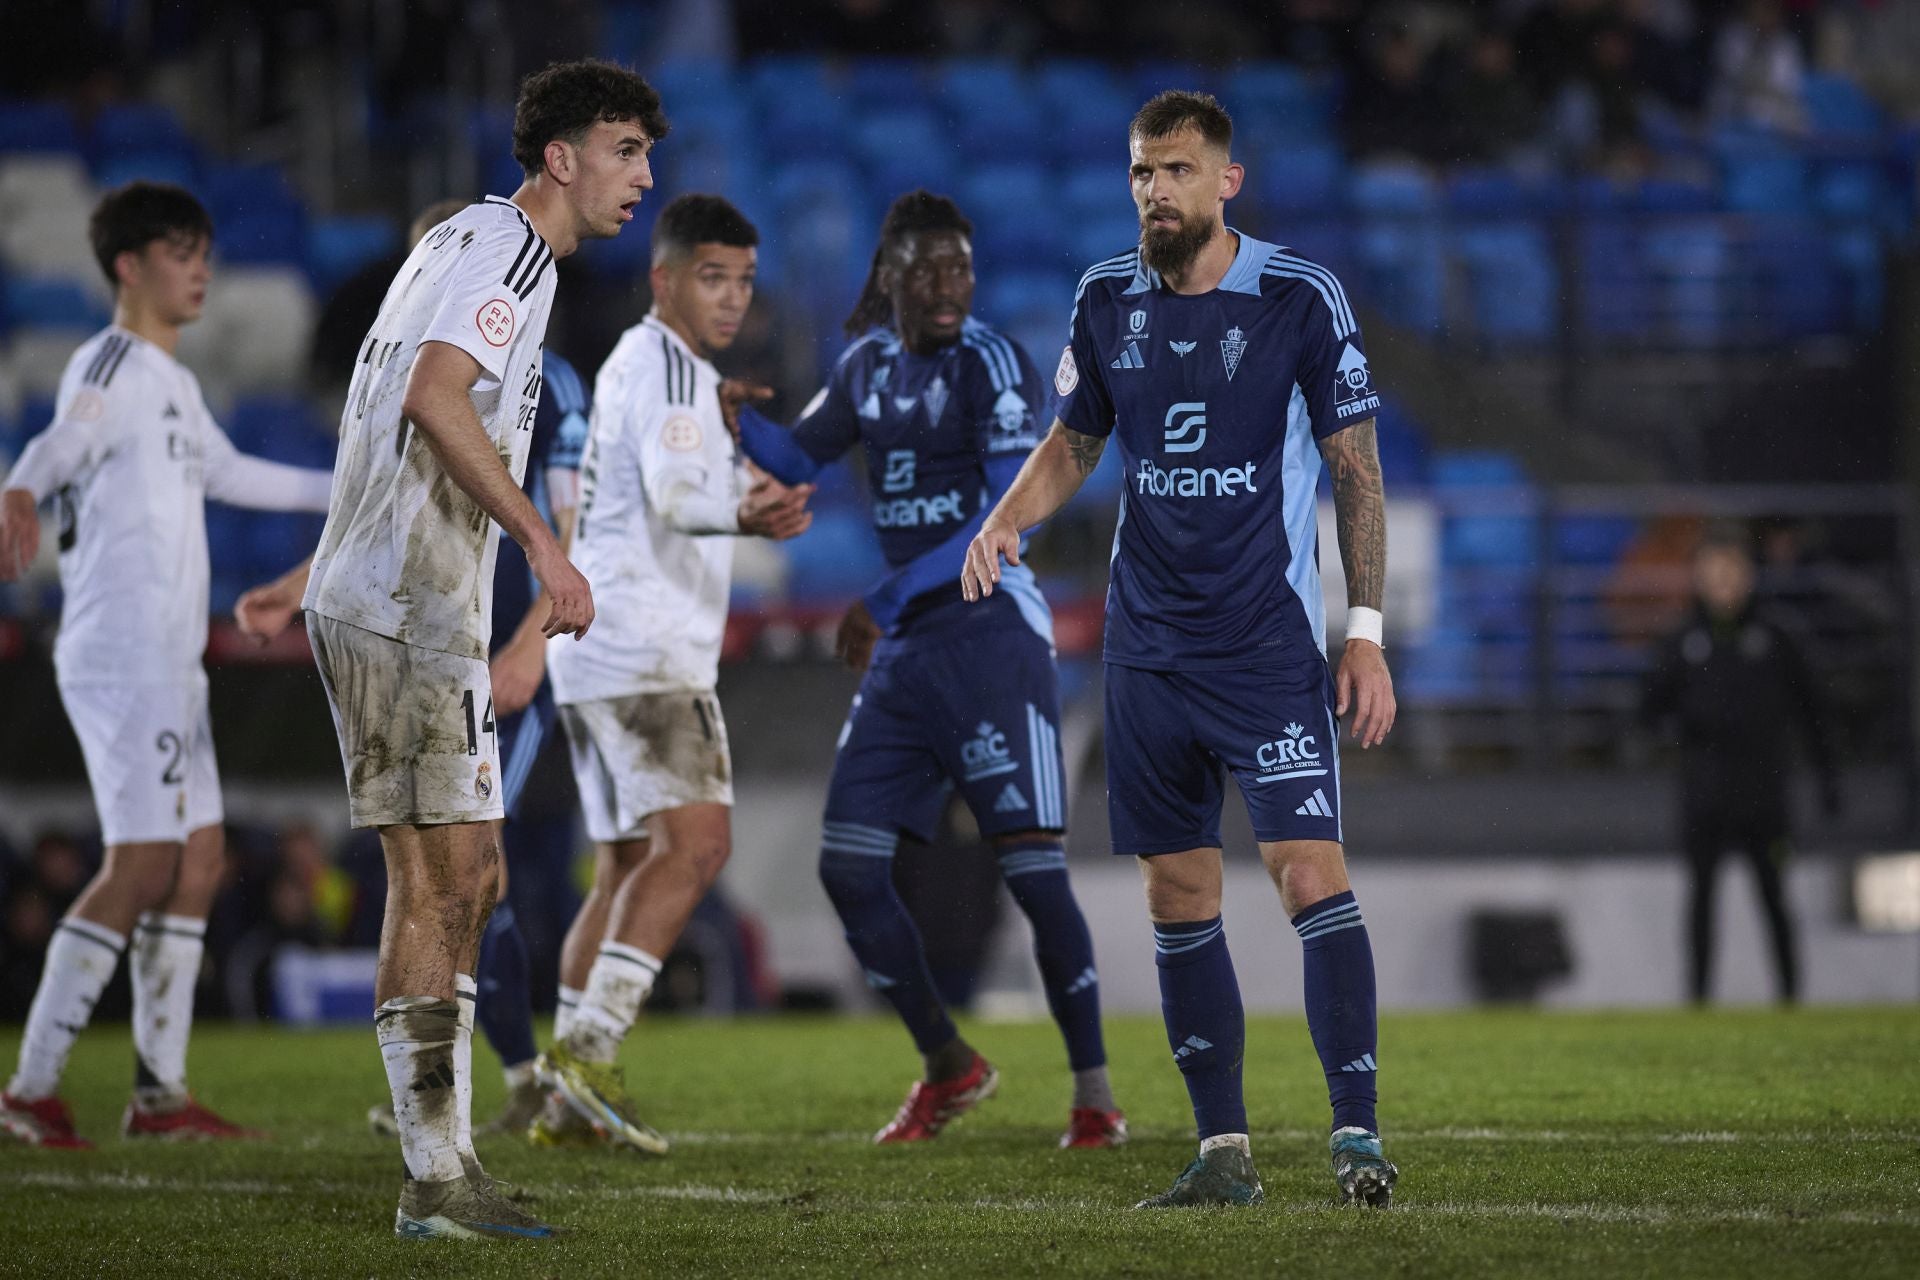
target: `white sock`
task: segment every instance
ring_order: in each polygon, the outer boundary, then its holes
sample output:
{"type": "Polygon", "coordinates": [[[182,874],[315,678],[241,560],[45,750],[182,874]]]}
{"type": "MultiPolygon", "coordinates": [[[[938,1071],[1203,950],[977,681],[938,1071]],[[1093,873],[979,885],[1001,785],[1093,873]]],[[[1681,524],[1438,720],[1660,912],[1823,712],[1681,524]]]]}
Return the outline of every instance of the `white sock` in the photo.
{"type": "Polygon", "coordinates": [[[1244,1155],[1250,1156],[1250,1137],[1246,1134],[1233,1133],[1216,1135],[1203,1140],[1200,1145],[1200,1152],[1203,1156],[1212,1150],[1228,1146],[1236,1147],[1244,1155]]]}
{"type": "Polygon", "coordinates": [[[558,990],[558,996],[554,1024],[553,1038],[557,1042],[565,1039],[571,1028],[572,1020],[584,993],[581,989],[561,985],[558,990]]]}
{"type": "Polygon", "coordinates": [[[41,980],[29,1013],[16,1073],[6,1091],[21,1100],[34,1101],[54,1095],[76,1037],[87,1024],[94,1006],[117,967],[127,942],[123,935],[89,921],[68,916],[55,930],[46,953],[41,980]]]}
{"type": "Polygon", "coordinates": [[[376,1030],[387,1074],[406,1167],[413,1179],[439,1183],[463,1177],[456,1112],[458,1093],[454,1056],[460,1018],[457,1003],[428,996],[390,998],[375,1013],[376,1030]]]}
{"type": "Polygon", "coordinates": [[[454,1075],[456,1083],[456,1146],[461,1155],[476,1158],[472,1138],[472,1047],[478,986],[472,975],[455,973],[455,996],[458,1014],[454,1047],[454,1075]]]}
{"type": "Polygon", "coordinates": [[[133,1033],[136,1052],[136,1102],[147,1111],[173,1110],[187,1102],[186,1061],[196,988],[204,948],[205,920],[150,911],[139,918],[129,953],[133,1008],[133,1033]]]}
{"type": "Polygon", "coordinates": [[[587,988],[573,1016],[565,1042],[570,1052],[590,1062],[612,1062],[625,1035],[637,1019],[638,1013],[663,964],[659,959],[635,947],[609,942],[602,945],[589,976],[587,988]]]}

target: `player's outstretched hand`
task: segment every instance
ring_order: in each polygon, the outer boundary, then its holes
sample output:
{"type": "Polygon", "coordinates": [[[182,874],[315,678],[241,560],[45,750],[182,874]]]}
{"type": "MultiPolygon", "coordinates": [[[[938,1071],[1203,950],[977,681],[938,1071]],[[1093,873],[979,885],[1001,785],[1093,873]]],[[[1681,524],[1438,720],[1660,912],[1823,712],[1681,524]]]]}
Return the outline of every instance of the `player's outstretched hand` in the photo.
{"type": "Polygon", "coordinates": [[[595,613],[590,587],[584,576],[572,565],[556,541],[548,540],[528,556],[530,568],[551,599],[551,610],[541,632],[547,637],[569,633],[579,638],[585,635],[594,619],[595,613]]]}
{"type": "Polygon", "coordinates": [[[299,595],[287,589],[282,582],[277,581],[247,590],[237,600],[234,607],[234,619],[241,633],[263,646],[283,632],[290,624],[300,606],[299,595]]]}
{"type": "Polygon", "coordinates": [[[789,486],[753,468],[757,477],[738,507],[738,523],[741,534],[783,540],[798,536],[810,527],[813,517],[806,504],[817,487],[811,484],[789,486]]]}
{"type": "Polygon", "coordinates": [[[1353,710],[1349,736],[1364,749],[1382,743],[1394,724],[1397,707],[1390,674],[1381,648],[1369,640],[1353,639],[1346,642],[1336,676],[1336,715],[1343,717],[1353,710]]]}
{"type": "Polygon", "coordinates": [[[40,531],[37,507],[31,492],[23,488],[14,488],[0,494],[0,582],[12,582],[24,575],[38,554],[40,531]]]}
{"type": "Polygon", "coordinates": [[[765,402],[774,396],[773,388],[743,379],[730,378],[722,381],[718,389],[718,396],[724,423],[729,431],[737,440],[739,435],[738,410],[743,404],[765,402]]]}
{"type": "Polygon", "coordinates": [[[518,713],[531,702],[545,674],[545,648],[543,635],[526,629],[497,652],[490,661],[490,680],[496,716],[502,717],[518,713]]]}
{"type": "Polygon", "coordinates": [[[1020,565],[1020,536],[1017,529],[994,523],[990,518],[969,545],[961,578],[964,599],[973,602],[991,595],[1000,577],[1001,561],[1014,566],[1020,565]]]}
{"type": "Polygon", "coordinates": [[[836,637],[836,654],[854,671],[864,673],[870,663],[874,647],[882,632],[863,600],[856,601],[842,618],[836,637]]]}

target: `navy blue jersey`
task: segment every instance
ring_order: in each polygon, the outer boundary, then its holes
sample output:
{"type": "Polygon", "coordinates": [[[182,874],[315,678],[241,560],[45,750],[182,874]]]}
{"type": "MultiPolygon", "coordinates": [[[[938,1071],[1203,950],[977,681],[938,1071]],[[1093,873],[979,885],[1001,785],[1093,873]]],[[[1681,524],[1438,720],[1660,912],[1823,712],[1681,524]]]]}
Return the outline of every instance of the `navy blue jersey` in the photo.
{"type": "MultiPolygon", "coordinates": [[[[589,394],[578,374],[568,361],[549,350],[542,353],[542,382],[522,487],[545,521],[554,523],[550,471],[579,471],[588,436],[589,394]]],[[[520,545],[503,534],[495,571],[492,649],[505,645],[533,603],[538,587],[520,545]]],[[[573,504],[570,496],[563,506],[573,504]]]]}
{"type": "Polygon", "coordinates": [[[1038,439],[1045,385],[1020,344],[969,318],[958,342],[929,356],[915,356],[892,331],[876,330],[857,340],[840,358],[829,380],[792,429],[794,442],[817,463],[826,464],[858,444],[864,449],[871,486],[873,523],[892,574],[865,598],[877,621],[898,635],[1015,620],[1051,640],[1051,616],[1032,574],[1025,566],[1006,569],[998,591],[984,603],[964,604],[958,581],[967,545],[1038,439]]]}
{"type": "Polygon", "coordinates": [[[1240,233],[1237,257],[1217,288],[1202,295],[1176,295],[1134,250],[1096,265],[1083,276],[1074,305],[1070,342],[1056,374],[1057,415],[1072,431],[1117,439],[1125,479],[1108,592],[1105,655],[1109,663],[1161,670],[1289,666],[1324,654],[1324,603],[1319,579],[1315,490],[1319,469],[1318,440],[1372,416],[1378,405],[1356,321],[1338,281],[1324,268],[1240,233]]]}

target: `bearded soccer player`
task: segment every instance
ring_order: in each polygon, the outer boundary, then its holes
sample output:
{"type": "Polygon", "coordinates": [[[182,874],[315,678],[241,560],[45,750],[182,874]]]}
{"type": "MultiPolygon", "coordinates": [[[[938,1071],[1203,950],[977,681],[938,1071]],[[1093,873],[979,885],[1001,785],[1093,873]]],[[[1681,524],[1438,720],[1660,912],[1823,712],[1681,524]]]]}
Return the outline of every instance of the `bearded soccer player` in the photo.
{"type": "MultiPolygon", "coordinates": [[[[500,537],[495,568],[490,669],[506,819],[501,835],[511,854],[519,799],[554,725],[555,709],[545,675],[545,625],[549,608],[517,542],[500,537]]],[[[477,1131],[482,1135],[522,1134],[548,1098],[536,1075],[528,954],[507,894],[506,858],[501,859],[497,901],[481,941],[474,1005],[474,1020],[501,1060],[507,1096],[501,1112],[477,1131]]],[[[564,544],[572,528],[581,455],[586,440],[586,391],[573,366],[550,349],[541,357],[541,380],[522,489],[564,544]]],[[[245,592],[235,604],[235,619],[243,632],[264,642],[283,631],[298,611],[311,573],[311,559],[275,581],[245,592]]],[[[408,240],[415,245],[468,206],[464,199],[438,202],[415,219],[408,240]]],[[[398,1125],[390,1102],[381,1102],[367,1111],[370,1127],[384,1136],[398,1138],[398,1125]]]]}
{"type": "Polygon", "coordinates": [[[521,486],[541,385],[541,346],[555,289],[554,263],[591,238],[617,235],[652,182],[648,153],[667,129],[658,96],[639,76],[605,62],[551,64],[522,83],[513,129],[513,153],[526,177],[514,195],[469,206],[416,245],[391,287],[360,355],[345,408],[331,506],[303,602],[311,641],[341,741],[352,823],[379,829],[390,884],[376,982],[376,1024],[406,1165],[394,1230],[408,1238],[544,1238],[552,1230],[496,1191],[473,1153],[470,1117],[474,973],[480,942],[497,893],[500,860],[495,823],[503,813],[488,656],[496,523],[522,547],[551,604],[546,635],[585,634],[594,617],[591,590],[521,486]]]}
{"type": "Polygon", "coordinates": [[[849,610],[838,633],[841,655],[865,675],[840,740],[826,805],[819,875],[869,983],[896,1008],[923,1060],[923,1076],[876,1142],[924,1142],[996,1090],[998,1073],[958,1032],[935,989],[918,931],[892,883],[892,863],[901,834],[929,838],[952,788],[958,788],[994,851],[1007,888],[1029,920],[1048,1004],[1065,1041],[1074,1086],[1064,1147],[1115,1147],[1127,1139],[1126,1123],[1111,1094],[1100,1022],[1098,984],[1090,934],[1069,882],[1064,851],[1066,800],[1050,610],[1028,568],[1009,570],[1002,593],[984,607],[968,607],[954,584],[969,543],[1034,446],[1043,382],[1022,347],[969,315],[974,285],[970,223],[951,199],[918,190],[896,199],[886,218],[864,293],[846,327],[855,340],[790,434],[743,405],[737,421],[748,456],[784,481],[798,483],[857,445],[863,448],[876,491],[872,521],[892,571],[849,610]]]}
{"type": "Polygon", "coordinates": [[[34,559],[39,541],[38,501],[58,497],[63,616],[54,656],[60,694],[81,745],[106,845],[104,862],[53,935],[13,1078],[0,1098],[0,1130],[35,1146],[86,1148],[57,1089],[69,1052],[130,941],[136,1090],[122,1122],[126,1137],[231,1138],[251,1136],[193,1101],[186,1086],[186,1056],[207,917],[224,869],[222,807],[201,658],[207,641],[209,570],[204,509],[206,498],[268,510],[325,510],[330,474],[239,455],[212,418],[194,375],[173,357],[183,327],[199,319],[210,277],[212,224],[198,200],[178,187],[136,182],[107,195],[95,210],[89,228],[95,255],[116,294],[113,323],[74,353],[60,384],[53,423],[26,448],[0,493],[0,581],[14,581],[34,559]]]}
{"type": "Polygon", "coordinates": [[[969,599],[990,603],[1020,566],[1020,533],[1058,510],[1094,468],[1110,436],[1118,439],[1125,483],[1107,601],[1105,718],[1110,819],[1116,853],[1139,859],[1154,933],[1166,1031],[1195,1113],[1201,1151],[1169,1190],[1139,1207],[1257,1203],[1263,1194],[1251,1156],[1242,1090],[1243,1010],[1221,920],[1223,770],[1232,774],[1249,810],[1261,855],[1304,946],[1306,1016],[1332,1099],[1331,1159],[1341,1201],[1387,1206],[1397,1171],[1382,1155],[1377,1120],[1375,982],[1369,938],[1347,877],[1341,840],[1337,718],[1351,713],[1350,737],[1365,749],[1385,740],[1396,708],[1381,644],[1385,506],[1372,415],[1378,406],[1355,318],[1339,283],[1325,268],[1224,225],[1224,205],[1242,186],[1228,114],[1210,96],[1168,91],[1147,103],[1130,126],[1130,181],[1143,232],[1137,248],[1094,266],[1082,279],[1056,380],[1057,420],[970,547],[961,586],[969,599]],[[1330,469],[1351,609],[1337,674],[1324,658],[1324,610],[1317,568],[1315,482],[1322,461],[1330,469]]]}
{"type": "Polygon", "coordinates": [[[543,1146],[597,1135],[613,1144],[663,1156],[668,1142],[639,1118],[614,1060],[665,960],[731,854],[732,771],[725,725],[715,691],[727,615],[734,539],[739,535],[786,539],[806,530],[809,487],[747,481],[723,419],[714,356],[732,346],[753,297],[759,235],[749,220],[720,196],[689,194],[662,209],[652,234],[652,312],[624,334],[597,375],[573,555],[601,587],[602,626],[582,642],[549,641],[548,663],[595,857],[595,882],[564,942],[556,1043],[540,1061],[541,1076],[561,1095],[529,1132],[543,1146]]]}

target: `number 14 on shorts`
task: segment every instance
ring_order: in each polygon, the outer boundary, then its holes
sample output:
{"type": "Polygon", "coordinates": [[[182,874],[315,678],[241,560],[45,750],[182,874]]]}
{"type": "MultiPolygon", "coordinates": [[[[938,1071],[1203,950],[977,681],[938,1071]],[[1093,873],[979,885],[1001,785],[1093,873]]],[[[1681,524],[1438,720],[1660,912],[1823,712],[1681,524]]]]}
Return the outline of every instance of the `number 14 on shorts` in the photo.
{"type": "Polygon", "coordinates": [[[467,755],[479,755],[479,733],[495,734],[496,730],[492,697],[488,696],[484,711],[476,723],[475,708],[475,691],[470,689],[463,692],[462,703],[467,739],[467,755]]]}

